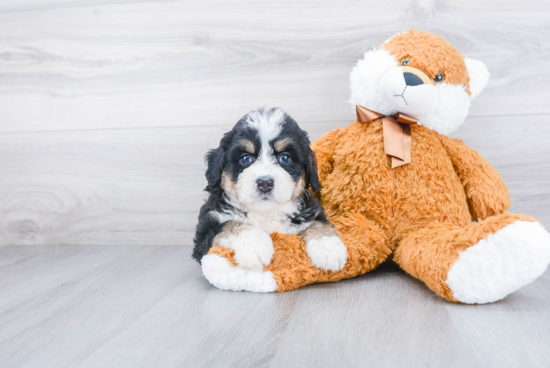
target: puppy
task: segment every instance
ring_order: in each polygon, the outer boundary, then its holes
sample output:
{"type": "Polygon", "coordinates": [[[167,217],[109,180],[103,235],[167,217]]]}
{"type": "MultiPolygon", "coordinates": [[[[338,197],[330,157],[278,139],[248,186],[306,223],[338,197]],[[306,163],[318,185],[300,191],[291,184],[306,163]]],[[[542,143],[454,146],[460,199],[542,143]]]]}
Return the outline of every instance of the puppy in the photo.
{"type": "Polygon", "coordinates": [[[333,226],[327,220],[322,206],[307,188],[311,188],[315,193],[320,190],[316,161],[306,132],[300,129],[296,122],[281,109],[275,108],[268,111],[262,109],[251,112],[238,121],[232,130],[224,135],[218,148],[208,152],[206,156],[207,166],[206,177],[208,184],[205,190],[210,194],[200,211],[196,232],[193,257],[200,262],[214,244],[235,250],[235,262],[242,268],[261,270],[271,262],[274,250],[270,234],[274,232],[301,235],[306,244],[306,250],[313,266],[328,271],[339,271],[345,266],[347,259],[347,249],[338,236],[333,226]]]}

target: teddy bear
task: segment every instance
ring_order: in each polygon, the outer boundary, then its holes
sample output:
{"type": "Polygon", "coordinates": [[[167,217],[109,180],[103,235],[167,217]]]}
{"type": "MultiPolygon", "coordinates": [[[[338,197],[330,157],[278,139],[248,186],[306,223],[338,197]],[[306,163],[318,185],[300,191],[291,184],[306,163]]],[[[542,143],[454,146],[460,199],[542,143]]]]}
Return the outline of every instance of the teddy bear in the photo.
{"type": "Polygon", "coordinates": [[[316,155],[321,190],[316,194],[347,249],[348,257],[344,270],[327,272],[313,267],[306,253],[304,242],[297,235],[273,234],[274,253],[272,261],[263,271],[246,270],[236,265],[233,250],[214,245],[202,263],[203,273],[211,283],[222,289],[266,292],[290,290],[313,283],[337,281],[370,272],[385,261],[394,261],[407,273],[423,282],[431,290],[448,301],[475,304],[495,302],[535,280],[545,271],[550,261],[550,235],[539,221],[527,215],[509,213],[510,195],[499,173],[475,151],[459,140],[448,137],[466,118],[471,102],[485,87],[490,74],[482,62],[465,57],[442,37],[428,32],[410,30],[393,36],[377,48],[367,51],[351,72],[351,102],[358,118],[347,127],[330,131],[313,143],[312,148],[316,155]]]}

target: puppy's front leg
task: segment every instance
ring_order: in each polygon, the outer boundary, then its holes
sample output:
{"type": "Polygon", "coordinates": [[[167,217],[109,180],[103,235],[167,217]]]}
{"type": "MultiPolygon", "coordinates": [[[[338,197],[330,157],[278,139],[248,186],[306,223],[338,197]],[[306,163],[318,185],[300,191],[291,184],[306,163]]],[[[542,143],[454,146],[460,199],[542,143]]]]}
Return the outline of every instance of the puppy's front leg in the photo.
{"type": "Polygon", "coordinates": [[[274,253],[273,243],[269,234],[262,230],[240,222],[234,221],[229,221],[224,224],[221,232],[213,239],[213,244],[229,248],[235,250],[235,261],[240,267],[248,269],[256,269],[263,270],[264,267],[270,264],[274,253]]]}
{"type": "Polygon", "coordinates": [[[319,221],[314,221],[302,234],[302,238],[306,244],[306,251],[314,267],[322,269],[326,271],[338,271],[344,268],[347,261],[347,248],[341,240],[338,235],[332,224],[319,221]]]}

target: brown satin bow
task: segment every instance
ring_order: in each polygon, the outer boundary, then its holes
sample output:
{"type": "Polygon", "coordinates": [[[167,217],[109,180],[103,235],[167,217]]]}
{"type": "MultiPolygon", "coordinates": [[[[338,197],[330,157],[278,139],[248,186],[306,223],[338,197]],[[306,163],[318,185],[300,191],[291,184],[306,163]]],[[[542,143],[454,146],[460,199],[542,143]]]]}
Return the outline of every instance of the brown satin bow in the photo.
{"type": "Polygon", "coordinates": [[[399,113],[392,116],[385,116],[362,106],[356,104],[357,122],[363,123],[381,118],[383,123],[383,134],[385,153],[392,157],[392,169],[407,164],[411,162],[411,125],[417,124],[418,120],[412,117],[399,113]]]}

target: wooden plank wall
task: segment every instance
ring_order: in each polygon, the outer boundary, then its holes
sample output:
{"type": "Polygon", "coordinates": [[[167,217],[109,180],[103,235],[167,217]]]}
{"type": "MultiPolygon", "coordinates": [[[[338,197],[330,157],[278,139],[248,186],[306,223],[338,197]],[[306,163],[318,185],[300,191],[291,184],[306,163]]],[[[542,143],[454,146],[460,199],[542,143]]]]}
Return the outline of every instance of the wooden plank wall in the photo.
{"type": "Polygon", "coordinates": [[[531,214],[550,224],[550,45],[550,2],[544,1],[394,1],[299,1],[283,0],[255,1],[49,0],[8,0],[0,3],[0,244],[142,244],[165,245],[190,244],[197,213],[203,199],[203,156],[242,115],[259,106],[282,106],[315,138],[333,128],[347,125],[354,117],[348,101],[348,72],[365,51],[398,32],[412,28],[432,31],[444,36],[466,55],[486,62],[493,76],[486,90],[475,100],[466,123],[453,136],[461,138],[484,155],[502,173],[514,199],[512,211],[531,214]]]}

